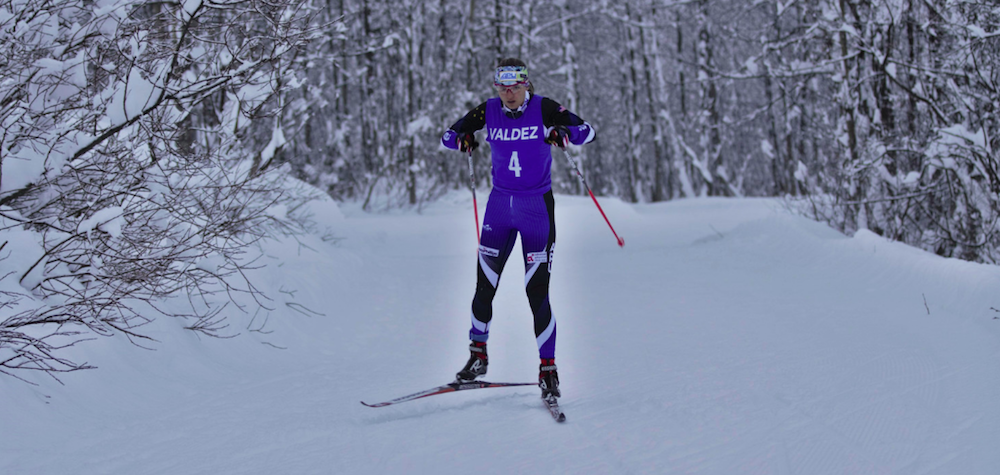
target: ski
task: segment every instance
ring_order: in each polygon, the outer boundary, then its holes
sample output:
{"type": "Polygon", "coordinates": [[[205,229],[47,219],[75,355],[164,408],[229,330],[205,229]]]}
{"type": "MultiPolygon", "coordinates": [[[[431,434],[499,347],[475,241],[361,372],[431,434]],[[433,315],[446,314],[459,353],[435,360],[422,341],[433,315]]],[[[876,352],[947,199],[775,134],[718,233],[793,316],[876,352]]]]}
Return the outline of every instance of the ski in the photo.
{"type": "Polygon", "coordinates": [[[556,422],[562,423],[566,421],[566,416],[562,411],[558,404],[558,400],[554,397],[544,398],[542,400],[545,405],[556,422]]]}
{"type": "Polygon", "coordinates": [[[456,381],[451,383],[383,402],[371,404],[361,401],[362,404],[368,407],[383,407],[441,394],[465,390],[489,388],[523,386],[537,386],[538,383],[510,383],[498,382],[476,381],[461,382],[456,381]]]}

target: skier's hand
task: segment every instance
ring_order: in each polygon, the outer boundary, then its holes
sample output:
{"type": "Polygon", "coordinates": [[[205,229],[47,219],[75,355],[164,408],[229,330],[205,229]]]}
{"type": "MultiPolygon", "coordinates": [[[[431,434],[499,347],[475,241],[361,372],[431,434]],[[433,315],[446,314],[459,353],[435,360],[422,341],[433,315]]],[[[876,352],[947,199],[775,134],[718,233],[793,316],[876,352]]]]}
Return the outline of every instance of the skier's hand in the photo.
{"type": "Polygon", "coordinates": [[[546,136],[545,141],[548,144],[556,146],[564,150],[569,143],[569,131],[564,125],[557,125],[549,129],[546,136]]]}
{"type": "Polygon", "coordinates": [[[475,137],[473,133],[465,133],[467,134],[462,134],[457,137],[456,140],[460,150],[464,152],[472,153],[477,147],[478,149],[479,144],[475,137]]]}

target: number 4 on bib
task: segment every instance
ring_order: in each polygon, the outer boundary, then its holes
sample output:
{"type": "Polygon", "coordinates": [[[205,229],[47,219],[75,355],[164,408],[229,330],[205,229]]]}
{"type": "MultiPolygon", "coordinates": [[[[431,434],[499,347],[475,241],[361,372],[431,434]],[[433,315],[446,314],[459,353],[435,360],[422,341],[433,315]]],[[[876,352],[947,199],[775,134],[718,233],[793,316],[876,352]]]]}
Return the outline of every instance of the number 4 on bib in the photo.
{"type": "Polygon", "coordinates": [[[514,151],[511,156],[510,162],[508,168],[515,173],[515,177],[521,177],[521,172],[522,168],[519,163],[518,152],[514,151]]]}

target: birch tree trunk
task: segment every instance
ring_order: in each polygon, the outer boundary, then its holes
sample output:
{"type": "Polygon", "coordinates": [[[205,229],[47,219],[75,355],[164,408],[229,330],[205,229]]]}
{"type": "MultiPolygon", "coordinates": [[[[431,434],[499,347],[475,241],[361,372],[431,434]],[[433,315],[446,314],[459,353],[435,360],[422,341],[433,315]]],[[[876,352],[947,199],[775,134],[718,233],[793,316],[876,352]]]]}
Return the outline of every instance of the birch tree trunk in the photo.
{"type": "Polygon", "coordinates": [[[629,1],[624,4],[627,22],[623,26],[626,48],[625,63],[623,69],[626,87],[623,92],[626,97],[627,130],[628,168],[627,172],[628,182],[628,192],[627,199],[631,202],[635,203],[643,200],[644,181],[642,170],[642,157],[643,151],[641,138],[642,132],[642,119],[639,112],[639,93],[640,89],[639,76],[639,57],[642,53],[639,38],[641,32],[634,24],[639,16],[634,10],[633,2],[629,1]]]}

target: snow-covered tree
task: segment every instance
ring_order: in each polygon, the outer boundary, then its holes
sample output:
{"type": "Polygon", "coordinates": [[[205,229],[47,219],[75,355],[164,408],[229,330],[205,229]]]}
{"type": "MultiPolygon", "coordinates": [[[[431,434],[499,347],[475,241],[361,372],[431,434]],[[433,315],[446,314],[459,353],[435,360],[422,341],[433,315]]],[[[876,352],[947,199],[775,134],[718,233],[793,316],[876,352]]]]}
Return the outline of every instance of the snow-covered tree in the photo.
{"type": "Polygon", "coordinates": [[[308,4],[288,1],[228,0],[188,0],[173,3],[114,0],[7,0],[0,3],[0,40],[6,51],[0,62],[0,243],[5,258],[0,293],[19,296],[0,307],[0,373],[21,374],[18,370],[71,371],[87,365],[60,357],[58,349],[94,335],[122,335],[134,341],[146,339],[140,327],[160,315],[181,317],[187,329],[220,336],[227,325],[226,301],[242,306],[265,301],[244,272],[255,265],[254,243],[274,233],[295,231],[294,204],[308,196],[289,186],[273,164],[295,126],[282,115],[291,92],[302,87],[302,46],[318,36],[308,4]],[[189,297],[189,311],[163,310],[163,298],[189,297]]]}

